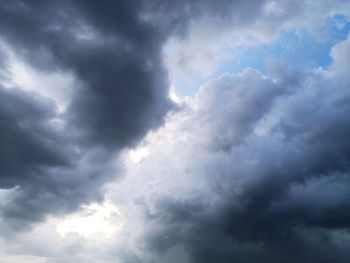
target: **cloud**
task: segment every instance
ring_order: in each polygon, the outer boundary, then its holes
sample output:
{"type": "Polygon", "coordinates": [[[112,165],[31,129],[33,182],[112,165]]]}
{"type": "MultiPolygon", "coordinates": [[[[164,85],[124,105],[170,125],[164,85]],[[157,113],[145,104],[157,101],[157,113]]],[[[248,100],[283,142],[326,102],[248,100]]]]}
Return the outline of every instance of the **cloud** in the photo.
{"type": "Polygon", "coordinates": [[[230,61],[231,65],[238,62],[240,58],[239,48],[246,47],[252,47],[273,42],[279,34],[285,30],[296,27],[308,29],[313,37],[321,41],[325,39],[324,32],[325,19],[337,14],[349,15],[349,3],[345,1],[330,1],[326,0],[319,2],[305,1],[296,3],[292,1],[223,1],[219,6],[210,1],[202,1],[201,6],[203,11],[190,20],[187,32],[191,32],[180,37],[176,34],[169,38],[164,52],[171,80],[175,82],[180,78],[190,86],[202,84],[215,73],[225,61],[230,61]]]}
{"type": "MultiPolygon", "coordinates": [[[[96,183],[96,189],[107,180],[114,157],[122,148],[135,146],[149,130],[156,128],[162,123],[166,112],[174,106],[168,96],[168,87],[167,75],[163,66],[161,48],[168,35],[174,33],[175,28],[182,28],[202,10],[207,10],[210,2],[203,3],[190,1],[182,4],[158,3],[155,7],[150,3],[139,1],[132,3],[127,1],[96,3],[92,1],[61,2],[45,1],[26,2],[18,0],[1,2],[0,8],[1,40],[9,51],[9,61],[12,54],[21,63],[34,72],[50,75],[59,72],[68,72],[73,80],[68,84],[70,97],[61,113],[57,112],[56,102],[60,100],[54,92],[44,92],[41,86],[24,91],[9,81],[6,86],[1,88],[1,101],[7,100],[2,109],[2,118],[10,123],[5,127],[2,140],[3,157],[2,162],[1,187],[17,187],[16,196],[3,210],[3,215],[13,218],[39,220],[48,212],[58,211],[68,207],[68,211],[84,200],[99,199],[98,190],[92,191],[89,198],[84,191],[96,183]],[[192,12],[184,22],[178,19],[184,7],[192,12]],[[8,105],[23,104],[24,109],[12,109],[8,105]],[[63,196],[61,200],[55,200],[59,194],[63,196]],[[96,178],[90,185],[90,177],[96,178]],[[77,202],[66,202],[72,198],[77,202]],[[54,98],[47,98],[51,94],[54,98]]],[[[7,70],[6,76],[11,80],[11,64],[8,60],[2,67],[7,70]]],[[[63,84],[56,80],[46,85],[58,86],[63,84]]]]}
{"type": "MultiPolygon", "coordinates": [[[[1,159],[0,188],[17,187],[15,196],[2,209],[2,215],[11,218],[11,222],[41,220],[46,213],[69,211],[78,207],[81,202],[102,198],[101,186],[104,182],[118,173],[118,169],[114,171],[116,164],[116,156],[121,149],[134,146],[149,130],[158,127],[162,122],[167,111],[173,107],[167,91],[167,76],[162,64],[160,49],[163,39],[155,26],[139,19],[141,5],[137,2],[121,1],[114,3],[97,4],[92,1],[63,2],[45,1],[37,1],[29,3],[22,1],[3,1],[0,6],[1,39],[18,60],[33,72],[49,75],[58,72],[69,72],[74,81],[70,82],[69,103],[63,112],[59,112],[55,104],[57,98],[46,98],[51,95],[40,87],[25,91],[12,83],[0,88],[2,134],[1,132],[1,159]]],[[[1,67],[7,70],[6,76],[12,79],[10,59],[1,67]]],[[[52,78],[52,82],[46,85],[62,85],[52,78]]]]}
{"type": "MultiPolygon", "coordinates": [[[[344,1],[334,4],[326,0],[321,3],[284,1],[223,1],[219,4],[212,1],[71,1],[5,1],[0,4],[0,69],[0,198],[0,244],[6,249],[0,252],[5,261],[38,262],[110,262],[116,260],[134,262],[180,262],[184,263],[209,262],[347,262],[349,258],[349,178],[350,144],[348,71],[350,43],[349,38],[331,49],[333,64],[327,69],[290,69],[287,61],[271,61],[268,75],[249,68],[237,74],[225,74],[203,84],[194,98],[180,99],[176,107],[168,96],[169,83],[162,50],[168,41],[179,41],[184,56],[175,57],[187,64],[211,73],[215,67],[204,64],[214,58],[216,64],[222,60],[217,57],[233,38],[240,45],[252,36],[260,41],[269,41],[283,28],[300,25],[313,28],[327,17],[341,11],[348,16],[349,3],[344,1]],[[83,204],[87,207],[104,199],[113,202],[118,211],[118,231],[105,243],[94,243],[85,238],[84,229],[64,231],[66,238],[57,233],[57,220],[62,218],[85,220],[85,230],[95,218],[87,211],[75,212],[83,204]],[[42,83],[27,85],[16,82],[11,62],[13,53],[16,61],[35,74],[47,76],[46,85],[53,86],[45,90],[42,83]],[[63,90],[68,98],[63,108],[58,105],[60,100],[53,91],[56,87],[63,90]],[[67,82],[55,79],[58,73],[72,80],[67,82]],[[209,46],[209,60],[202,60],[202,54],[207,52],[205,45],[209,46]],[[197,62],[196,51],[200,53],[197,62]]],[[[113,228],[113,220],[103,213],[97,219],[113,228]]]]}
{"type": "Polygon", "coordinates": [[[15,44],[19,51],[25,54],[28,60],[37,67],[55,68],[62,67],[72,70],[82,83],[82,88],[74,87],[73,99],[67,113],[73,128],[81,128],[83,133],[96,143],[114,144],[121,147],[134,143],[151,127],[155,127],[160,123],[165,112],[170,108],[171,104],[167,97],[167,84],[166,75],[163,69],[159,52],[159,47],[162,42],[156,33],[156,29],[138,19],[139,5],[123,2],[96,5],[92,2],[83,1],[70,4],[65,1],[58,3],[41,1],[31,4],[16,1],[7,5],[3,5],[2,12],[2,27],[4,32],[3,37],[15,44]]]}
{"type": "Polygon", "coordinates": [[[0,155],[1,159],[0,178],[0,188],[5,189],[13,189],[13,194],[1,203],[1,215],[8,219],[8,223],[18,229],[25,229],[31,222],[40,220],[48,213],[61,213],[77,208],[82,202],[102,198],[102,193],[100,188],[105,180],[114,176],[117,171],[117,162],[112,163],[110,153],[103,149],[94,148],[87,151],[76,150],[77,145],[71,137],[63,132],[63,128],[56,111],[52,106],[52,102],[34,93],[14,88],[8,88],[0,87],[0,102],[1,142],[0,155]]]}
{"type": "Polygon", "coordinates": [[[177,257],[176,253],[185,254],[184,262],[289,262],[328,261],[347,262],[349,256],[346,245],[342,245],[342,240],[348,237],[349,219],[348,202],[350,148],[347,135],[350,131],[348,117],[350,109],[347,102],[349,97],[348,84],[340,74],[348,65],[346,57],[342,56],[339,62],[334,55],[346,51],[350,42],[346,40],[332,49],[334,63],[329,71],[312,70],[294,71],[279,62],[272,63],[268,77],[249,69],[239,74],[227,74],[202,86],[192,106],[172,116],[163,129],[148,137],[149,155],[140,163],[127,169],[128,179],[115,187],[115,200],[123,205],[124,201],[116,196],[123,195],[129,196],[128,206],[139,207],[146,217],[138,222],[145,226],[137,232],[138,237],[134,241],[134,247],[141,248],[140,257],[160,262],[167,257],[177,257]],[[122,191],[127,185],[129,190],[122,191]]]}

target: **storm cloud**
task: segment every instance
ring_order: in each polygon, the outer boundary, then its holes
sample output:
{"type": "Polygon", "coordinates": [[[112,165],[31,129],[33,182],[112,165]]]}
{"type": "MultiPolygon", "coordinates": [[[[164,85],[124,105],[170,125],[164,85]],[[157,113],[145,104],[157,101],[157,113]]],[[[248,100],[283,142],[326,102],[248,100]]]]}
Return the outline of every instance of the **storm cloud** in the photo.
{"type": "Polygon", "coordinates": [[[0,251],[6,262],[32,262],[31,257],[42,262],[174,262],[178,263],[245,262],[250,263],[349,262],[350,182],[350,103],[349,78],[350,40],[347,32],[350,10],[349,1],[303,1],[190,1],[123,1],[44,1],[0,0],[0,244],[6,248],[0,251]],[[297,66],[291,61],[271,56],[262,62],[266,67],[260,68],[254,63],[235,72],[225,64],[228,52],[272,44],[292,28],[301,43],[315,42],[330,46],[322,55],[331,61],[318,66],[297,66]],[[67,219],[89,217],[100,208],[84,210],[87,204],[104,205],[106,200],[116,206],[118,212],[102,214],[102,219],[118,226],[118,232],[108,237],[109,242],[89,242],[73,231],[60,234],[50,225],[67,219]],[[192,97],[178,94],[179,74],[188,77],[190,86],[198,76],[202,81],[192,97]],[[324,27],[332,22],[345,37],[333,37],[324,27]],[[129,150],[134,150],[138,156],[133,162],[129,150]],[[302,34],[309,31],[308,39],[302,34]]]}
{"type": "Polygon", "coordinates": [[[71,87],[72,96],[65,112],[59,114],[53,102],[24,91],[1,88],[2,107],[1,186],[6,188],[18,186],[26,201],[21,201],[18,208],[8,208],[25,212],[29,206],[33,208],[31,216],[36,217],[36,210],[40,215],[49,210],[56,210],[55,206],[65,206],[85,192],[90,180],[94,181],[89,188],[91,198],[94,192],[90,187],[99,188],[97,181],[102,181],[104,170],[98,163],[104,162],[108,167],[108,161],[114,153],[125,147],[134,145],[149,129],[157,127],[172,104],[167,95],[167,78],[163,68],[159,50],[164,35],[154,27],[139,19],[139,3],[121,2],[115,3],[107,2],[100,4],[85,1],[75,2],[63,1],[59,3],[43,1],[26,2],[20,1],[3,1],[1,5],[0,24],[2,40],[14,49],[17,55],[37,70],[46,71],[70,70],[80,83],[71,87]],[[91,167],[91,171],[80,171],[80,162],[84,162],[90,158],[90,166],[97,165],[99,169],[91,167]],[[63,123],[58,127],[54,127],[55,119],[63,123]],[[99,179],[88,179],[92,176],[99,179]]]}

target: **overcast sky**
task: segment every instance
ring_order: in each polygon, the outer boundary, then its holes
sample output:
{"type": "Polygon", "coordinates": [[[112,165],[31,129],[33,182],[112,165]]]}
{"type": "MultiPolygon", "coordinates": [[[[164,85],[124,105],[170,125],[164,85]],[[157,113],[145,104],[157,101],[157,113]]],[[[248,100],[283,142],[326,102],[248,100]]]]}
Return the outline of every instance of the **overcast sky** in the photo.
{"type": "Polygon", "coordinates": [[[0,0],[0,263],[233,263],[350,263],[350,0],[295,1],[291,0],[120,0],[116,1],[100,0],[0,0]]]}

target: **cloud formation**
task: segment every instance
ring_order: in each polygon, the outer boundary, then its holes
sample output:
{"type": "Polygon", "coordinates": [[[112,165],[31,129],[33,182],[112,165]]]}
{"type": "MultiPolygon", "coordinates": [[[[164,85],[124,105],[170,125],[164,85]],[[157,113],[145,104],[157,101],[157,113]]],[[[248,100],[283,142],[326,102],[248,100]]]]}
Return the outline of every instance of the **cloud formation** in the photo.
{"type": "MultiPolygon", "coordinates": [[[[349,220],[349,166],[350,148],[348,137],[350,127],[348,123],[349,107],[347,101],[350,95],[348,90],[349,80],[345,80],[341,74],[348,64],[346,53],[350,43],[349,39],[333,48],[334,62],[330,70],[312,70],[300,72],[290,69],[279,62],[271,63],[269,77],[250,69],[236,75],[227,74],[202,86],[195,101],[193,110],[185,110],[173,116],[163,130],[149,138],[153,152],[136,168],[130,168],[129,175],[134,182],[137,194],[130,197],[134,204],[146,208],[146,226],[141,231],[138,246],[142,246],[160,262],[185,254],[182,262],[287,262],[327,262],[331,261],[348,262],[348,246],[343,243],[348,236],[349,220]]],[[[122,189],[117,188],[115,195],[122,193],[122,189]]]]}
{"type": "Polygon", "coordinates": [[[348,18],[350,11],[349,1],[302,1],[220,1],[115,1],[41,1],[2,0],[0,4],[0,243],[0,256],[7,262],[153,262],[196,263],[227,262],[250,263],[349,262],[349,239],[350,133],[349,78],[350,38],[334,45],[329,54],[333,61],[329,67],[295,69],[289,66],[289,61],[269,61],[266,74],[249,67],[236,74],[228,72],[207,80],[192,98],[177,98],[177,104],[169,98],[169,87],[174,84],[174,72],[185,71],[191,75],[199,73],[210,76],[227,54],[227,50],[242,46],[272,41],[282,30],[293,27],[302,27],[321,40],[324,21],[339,14],[348,18]],[[72,217],[72,222],[94,217],[94,212],[80,207],[94,207],[98,210],[105,199],[112,203],[119,216],[105,209],[99,220],[116,229],[111,236],[107,229],[100,230],[109,238],[107,242],[95,243],[69,229],[63,238],[55,231],[62,218],[72,217]],[[25,85],[32,73],[46,81],[25,85]],[[128,161],[128,150],[136,148],[134,162],[128,161]]]}
{"type": "Polygon", "coordinates": [[[160,50],[162,35],[155,27],[138,19],[140,4],[123,1],[116,3],[106,2],[98,5],[93,1],[70,2],[36,1],[30,3],[22,1],[3,1],[0,9],[1,39],[10,46],[17,56],[36,70],[50,72],[69,70],[78,81],[72,87],[70,102],[65,112],[59,114],[53,101],[15,88],[9,89],[1,88],[2,122],[1,188],[18,187],[19,195],[23,195],[23,200],[4,210],[6,215],[19,213],[20,219],[30,214],[25,211],[31,210],[30,216],[37,219],[47,212],[71,205],[71,199],[77,200],[76,205],[81,201],[80,195],[91,200],[95,194],[91,187],[98,188],[107,179],[103,174],[107,173],[110,161],[120,149],[133,146],[150,129],[157,127],[162,121],[165,114],[173,105],[167,96],[167,77],[162,65],[160,50]]]}

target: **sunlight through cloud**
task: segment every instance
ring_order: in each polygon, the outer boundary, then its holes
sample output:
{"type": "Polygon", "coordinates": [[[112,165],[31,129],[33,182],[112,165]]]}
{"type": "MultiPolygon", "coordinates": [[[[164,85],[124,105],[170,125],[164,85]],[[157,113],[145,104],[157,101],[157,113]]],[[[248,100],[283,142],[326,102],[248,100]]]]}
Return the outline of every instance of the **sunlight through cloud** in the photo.
{"type": "Polygon", "coordinates": [[[120,229],[121,225],[118,208],[115,205],[108,203],[101,204],[103,205],[97,204],[82,205],[79,211],[71,215],[66,217],[58,223],[57,227],[57,231],[61,237],[66,237],[70,233],[75,233],[85,238],[90,240],[94,240],[98,241],[108,239],[115,233],[120,229]]]}

